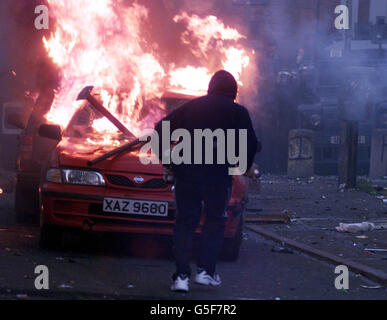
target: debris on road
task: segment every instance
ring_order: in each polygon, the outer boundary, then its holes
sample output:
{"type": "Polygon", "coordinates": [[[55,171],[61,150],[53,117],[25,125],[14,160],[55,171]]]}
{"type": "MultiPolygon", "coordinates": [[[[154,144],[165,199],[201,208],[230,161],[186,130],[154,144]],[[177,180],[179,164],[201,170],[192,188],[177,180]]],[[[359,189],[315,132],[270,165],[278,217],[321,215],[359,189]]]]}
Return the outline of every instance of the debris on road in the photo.
{"type": "Polygon", "coordinates": [[[292,249],[285,247],[280,246],[276,246],[271,249],[271,252],[281,253],[292,254],[294,253],[292,249]]]}
{"type": "Polygon", "coordinates": [[[291,218],[289,214],[281,213],[279,214],[265,214],[247,215],[246,218],[246,222],[253,222],[272,223],[289,223],[291,218]]]}
{"type": "Polygon", "coordinates": [[[387,249],[376,249],[378,248],[373,249],[369,248],[365,248],[364,251],[373,252],[387,252],[387,249]]]}
{"type": "Polygon", "coordinates": [[[345,182],[344,184],[340,184],[338,188],[338,192],[344,192],[346,187],[346,186],[345,182]]]}
{"type": "Polygon", "coordinates": [[[339,232],[345,232],[354,233],[362,231],[371,231],[375,229],[375,225],[373,223],[369,222],[364,222],[360,223],[356,223],[350,224],[340,223],[338,227],[336,227],[336,230],[339,232]]]}
{"type": "Polygon", "coordinates": [[[386,204],[387,202],[387,198],[384,197],[386,196],[377,196],[376,198],[380,200],[384,203],[386,204]]]}
{"type": "Polygon", "coordinates": [[[383,222],[378,222],[380,223],[375,223],[375,228],[376,230],[380,230],[387,229],[387,223],[383,222]]]}
{"type": "Polygon", "coordinates": [[[72,285],[66,284],[62,284],[60,285],[56,288],[63,289],[71,289],[74,287],[72,285]]]}
{"type": "Polygon", "coordinates": [[[16,251],[12,254],[15,256],[23,256],[24,254],[17,250],[18,251],[16,251]]]}
{"type": "Polygon", "coordinates": [[[380,285],[371,286],[363,285],[362,285],[361,286],[362,288],[369,289],[380,289],[384,287],[380,285]]]}
{"type": "Polygon", "coordinates": [[[56,260],[61,261],[66,261],[70,263],[74,263],[78,262],[76,260],[72,258],[56,257],[56,260]]]}
{"type": "Polygon", "coordinates": [[[261,212],[264,210],[261,208],[256,209],[252,208],[248,208],[247,210],[246,208],[246,212],[256,213],[261,212]]]}

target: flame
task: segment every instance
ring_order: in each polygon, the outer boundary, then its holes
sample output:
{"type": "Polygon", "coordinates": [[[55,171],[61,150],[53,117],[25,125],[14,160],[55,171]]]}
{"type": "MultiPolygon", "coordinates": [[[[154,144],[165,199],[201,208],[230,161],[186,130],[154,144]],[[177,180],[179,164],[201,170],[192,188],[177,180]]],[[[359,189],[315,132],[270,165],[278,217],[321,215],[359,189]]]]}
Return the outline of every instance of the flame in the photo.
{"type": "Polygon", "coordinates": [[[186,12],[174,17],[174,21],[178,23],[182,22],[186,24],[187,29],[182,35],[181,39],[182,43],[188,45],[192,53],[207,65],[212,52],[216,52],[217,58],[223,54],[221,65],[212,68],[208,66],[196,68],[192,66],[175,70],[170,73],[170,83],[174,90],[184,93],[191,94],[199,93],[204,95],[207,90],[207,87],[212,75],[211,69],[219,69],[220,67],[232,73],[240,85],[243,86],[241,79],[242,73],[249,65],[253,51],[249,53],[243,48],[237,47],[236,44],[239,40],[247,38],[234,29],[226,26],[216,16],[209,16],[202,18],[196,15],[189,16],[186,12]],[[197,42],[197,46],[192,44],[197,42]]]}
{"type": "Polygon", "coordinates": [[[107,109],[114,114],[133,131],[138,132],[140,123],[134,123],[128,119],[139,121],[143,97],[151,98],[158,97],[162,94],[159,84],[164,76],[164,70],[154,56],[141,50],[140,21],[146,18],[148,13],[145,7],[135,4],[130,7],[121,6],[119,14],[113,0],[98,0],[94,1],[80,0],[49,0],[50,11],[56,18],[58,27],[50,39],[42,38],[51,59],[60,67],[62,74],[61,88],[56,96],[50,111],[47,115],[48,120],[59,124],[65,127],[77,108],[77,103],[73,103],[77,95],[84,86],[92,84],[103,89],[101,96],[102,101],[107,109]],[[134,101],[140,102],[135,105],[134,101]]]}
{"type": "Polygon", "coordinates": [[[225,58],[222,63],[223,64],[223,68],[233,74],[241,86],[243,86],[243,82],[240,81],[241,76],[244,69],[247,68],[250,62],[250,57],[245,53],[247,52],[243,49],[238,49],[234,47],[230,47],[230,48],[224,50],[225,58]]]}
{"type": "Polygon", "coordinates": [[[170,84],[173,89],[181,93],[195,95],[200,95],[205,94],[207,88],[212,76],[207,68],[202,67],[200,68],[196,68],[192,66],[188,66],[188,67],[176,69],[170,72],[170,84]]]}
{"type": "MultiPolygon", "coordinates": [[[[237,43],[245,37],[236,30],[227,26],[215,16],[201,17],[184,12],[174,17],[173,22],[184,24],[186,29],[181,36],[181,46],[188,46],[197,61],[189,65],[178,65],[159,60],[156,50],[157,46],[151,46],[144,44],[141,27],[148,18],[148,8],[135,2],[132,6],[125,5],[123,0],[48,0],[51,15],[56,19],[56,30],[49,38],[43,37],[44,45],[51,59],[61,70],[61,84],[50,110],[46,116],[48,120],[64,127],[68,124],[75,111],[79,108],[80,103],[75,101],[79,92],[87,85],[93,85],[99,88],[99,97],[104,106],[135,134],[139,134],[143,129],[152,127],[164,114],[164,108],[160,98],[166,90],[198,95],[205,94],[212,74],[220,68],[226,69],[233,74],[242,86],[242,74],[249,68],[252,53],[237,43]],[[142,112],[148,108],[147,101],[152,101],[152,109],[142,112]],[[154,101],[159,101],[156,107],[154,101]]],[[[98,132],[112,132],[116,129],[106,118],[94,120],[93,127],[98,132]]]]}
{"type": "MultiPolygon", "coordinates": [[[[226,26],[214,16],[209,16],[205,18],[201,18],[196,15],[190,16],[185,12],[180,15],[175,16],[174,19],[175,23],[184,21],[187,25],[187,31],[184,32],[182,36],[182,41],[186,44],[191,44],[191,35],[197,38],[199,47],[199,51],[193,47],[193,51],[198,57],[201,54],[207,55],[208,51],[211,49],[210,42],[213,40],[232,40],[236,41],[241,39],[245,37],[236,30],[226,26]]],[[[217,41],[218,46],[221,42],[217,41]]]]}

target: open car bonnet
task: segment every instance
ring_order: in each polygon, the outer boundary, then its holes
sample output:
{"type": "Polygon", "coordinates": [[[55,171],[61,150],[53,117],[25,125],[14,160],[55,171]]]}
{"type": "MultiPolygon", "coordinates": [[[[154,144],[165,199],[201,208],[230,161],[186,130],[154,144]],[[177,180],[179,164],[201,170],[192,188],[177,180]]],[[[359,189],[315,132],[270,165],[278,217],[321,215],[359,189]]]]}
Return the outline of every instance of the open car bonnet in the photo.
{"type": "Polygon", "coordinates": [[[56,150],[60,167],[73,167],[102,170],[126,172],[133,172],[155,174],[162,174],[163,170],[161,164],[149,164],[145,165],[140,162],[140,152],[141,146],[129,151],[125,151],[91,166],[88,165],[88,162],[111,151],[118,146],[96,144],[83,138],[70,138],[64,138],[58,145],[56,150]]]}
{"type": "MultiPolygon", "coordinates": [[[[163,174],[162,164],[142,164],[140,160],[140,150],[143,143],[137,145],[121,151],[119,149],[127,144],[136,141],[135,136],[113,115],[92,95],[93,87],[85,87],[79,95],[78,100],[85,100],[85,102],[74,115],[67,128],[63,138],[56,147],[57,157],[60,166],[65,167],[75,167],[101,170],[122,171],[155,174],[163,174]],[[93,125],[93,121],[102,117],[106,117],[118,130],[117,134],[106,135],[94,132],[93,125]],[[113,151],[118,151],[115,155],[107,157],[103,160],[99,159],[96,163],[91,165],[90,161],[95,160],[113,151]]],[[[183,103],[195,97],[173,93],[167,93],[162,97],[165,103],[176,108],[183,103]]]]}

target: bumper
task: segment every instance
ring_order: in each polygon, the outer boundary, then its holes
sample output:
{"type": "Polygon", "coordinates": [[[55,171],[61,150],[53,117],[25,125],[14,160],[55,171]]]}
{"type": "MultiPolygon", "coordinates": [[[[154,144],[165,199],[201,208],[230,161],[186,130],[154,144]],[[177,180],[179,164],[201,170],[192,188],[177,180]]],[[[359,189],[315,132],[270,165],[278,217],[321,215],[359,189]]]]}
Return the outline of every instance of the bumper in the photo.
{"type": "MultiPolygon", "coordinates": [[[[85,231],[104,232],[136,233],[141,234],[172,235],[173,231],[176,208],[173,195],[169,192],[144,192],[142,193],[109,189],[105,188],[50,184],[46,183],[41,188],[40,194],[42,207],[42,219],[44,224],[54,225],[64,227],[82,229],[85,231]],[[114,214],[103,212],[103,200],[105,197],[157,201],[164,201],[169,202],[168,217],[150,217],[146,216],[114,214]]],[[[232,208],[231,206],[228,210],[228,218],[226,224],[226,228],[225,237],[232,237],[235,235],[239,221],[239,217],[233,219],[232,208]]],[[[195,232],[200,233],[201,227],[204,221],[203,216],[200,225],[195,232]]]]}

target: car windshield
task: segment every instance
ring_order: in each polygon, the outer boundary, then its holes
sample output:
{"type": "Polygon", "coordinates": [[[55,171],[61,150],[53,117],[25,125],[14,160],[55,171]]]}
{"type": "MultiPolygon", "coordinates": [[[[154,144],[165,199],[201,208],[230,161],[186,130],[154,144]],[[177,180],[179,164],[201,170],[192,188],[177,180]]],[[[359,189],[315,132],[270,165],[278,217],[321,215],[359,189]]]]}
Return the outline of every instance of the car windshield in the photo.
{"type": "Polygon", "coordinates": [[[119,144],[134,140],[136,136],[125,134],[122,132],[111,122],[99,112],[89,103],[85,102],[76,112],[73,117],[64,133],[64,137],[81,138],[87,139],[88,141],[100,144],[110,144],[113,140],[119,144]]]}

